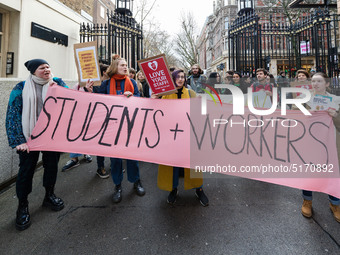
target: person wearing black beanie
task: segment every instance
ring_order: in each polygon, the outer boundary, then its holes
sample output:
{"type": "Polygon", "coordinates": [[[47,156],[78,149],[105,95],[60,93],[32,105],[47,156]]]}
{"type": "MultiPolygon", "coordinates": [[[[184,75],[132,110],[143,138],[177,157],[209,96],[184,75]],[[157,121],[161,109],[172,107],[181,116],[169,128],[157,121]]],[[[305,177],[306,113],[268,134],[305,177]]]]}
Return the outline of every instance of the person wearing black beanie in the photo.
{"type": "Polygon", "coordinates": [[[45,64],[49,65],[47,61],[42,59],[33,59],[28,61],[23,65],[25,65],[28,70],[29,70],[31,74],[34,74],[36,70],[40,65],[45,64]]]}
{"type": "MultiPolygon", "coordinates": [[[[53,77],[48,61],[41,59],[33,59],[28,61],[24,64],[30,73],[25,81],[19,82],[13,89],[10,95],[7,111],[6,120],[6,129],[8,138],[9,146],[16,149],[19,156],[19,169],[16,182],[16,192],[19,203],[16,215],[15,225],[18,230],[24,230],[28,228],[31,222],[28,207],[28,196],[32,190],[32,181],[34,173],[38,160],[40,151],[30,151],[26,143],[29,138],[36,123],[43,106],[47,91],[51,84],[56,84],[63,87],[67,87],[61,78],[53,77]]],[[[42,151],[42,158],[44,170],[43,185],[46,191],[42,205],[56,211],[60,210],[64,208],[64,201],[54,194],[54,188],[56,181],[58,169],[59,152],[46,151],[42,151]]]]}

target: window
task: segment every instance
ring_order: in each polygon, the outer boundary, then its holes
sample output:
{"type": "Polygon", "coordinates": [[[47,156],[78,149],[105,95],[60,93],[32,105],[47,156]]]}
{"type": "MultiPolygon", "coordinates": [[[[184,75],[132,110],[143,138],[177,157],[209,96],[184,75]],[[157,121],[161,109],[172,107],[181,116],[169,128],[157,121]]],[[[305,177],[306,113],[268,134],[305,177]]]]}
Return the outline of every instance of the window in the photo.
{"type": "Polygon", "coordinates": [[[100,9],[100,17],[104,19],[105,19],[105,9],[101,4],[100,9]]]}
{"type": "Polygon", "coordinates": [[[229,17],[225,17],[225,29],[228,30],[229,28],[229,17]]]}

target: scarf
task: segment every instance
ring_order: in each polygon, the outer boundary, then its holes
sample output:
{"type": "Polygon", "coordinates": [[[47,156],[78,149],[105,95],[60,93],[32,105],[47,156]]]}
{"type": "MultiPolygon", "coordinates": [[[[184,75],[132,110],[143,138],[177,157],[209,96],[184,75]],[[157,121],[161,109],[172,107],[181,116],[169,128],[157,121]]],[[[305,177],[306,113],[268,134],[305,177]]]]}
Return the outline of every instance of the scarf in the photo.
{"type": "Polygon", "coordinates": [[[38,77],[34,75],[30,74],[25,82],[24,88],[22,94],[23,102],[22,119],[22,123],[23,133],[27,141],[29,138],[37,121],[37,108],[38,100],[42,100],[44,102],[47,92],[49,85],[49,81],[51,81],[53,76],[52,73],[50,79],[46,80],[38,77]],[[42,98],[37,98],[36,92],[35,85],[39,85],[43,87],[42,90],[42,98]]]}
{"type": "Polygon", "coordinates": [[[132,82],[128,77],[127,75],[114,74],[110,79],[110,94],[113,95],[117,95],[116,85],[116,81],[120,82],[123,80],[125,80],[124,87],[124,92],[129,91],[133,94],[134,94],[134,88],[132,82]]]}

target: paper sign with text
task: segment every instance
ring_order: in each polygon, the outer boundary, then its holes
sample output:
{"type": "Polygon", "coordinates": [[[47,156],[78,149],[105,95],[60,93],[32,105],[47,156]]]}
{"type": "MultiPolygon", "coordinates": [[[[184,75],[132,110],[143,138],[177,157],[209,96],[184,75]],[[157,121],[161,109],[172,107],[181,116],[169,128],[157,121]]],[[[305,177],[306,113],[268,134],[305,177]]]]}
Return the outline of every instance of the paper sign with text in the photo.
{"type": "Polygon", "coordinates": [[[169,71],[168,66],[165,55],[163,54],[149,58],[138,61],[138,63],[151,89],[154,94],[162,95],[171,94],[177,90],[173,82],[172,77],[169,71]]]}
{"type": "Polygon", "coordinates": [[[100,76],[100,72],[98,60],[97,47],[97,41],[75,44],[74,45],[74,52],[75,58],[78,74],[78,80],[81,87],[85,86],[87,80],[93,80],[95,86],[99,86],[101,83],[100,76]]]}
{"type": "Polygon", "coordinates": [[[328,110],[328,109],[333,107],[332,101],[332,97],[320,95],[315,95],[312,101],[311,108],[311,110],[315,111],[319,111],[328,110]]]}

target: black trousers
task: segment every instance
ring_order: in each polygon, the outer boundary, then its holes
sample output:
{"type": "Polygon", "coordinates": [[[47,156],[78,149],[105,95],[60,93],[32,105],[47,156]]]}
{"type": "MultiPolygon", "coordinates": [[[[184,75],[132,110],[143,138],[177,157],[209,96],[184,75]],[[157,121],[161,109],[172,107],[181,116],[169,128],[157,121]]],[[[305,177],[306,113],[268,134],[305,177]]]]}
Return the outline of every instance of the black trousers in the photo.
{"type": "MultiPolygon", "coordinates": [[[[17,177],[16,186],[16,191],[19,201],[27,200],[28,195],[32,192],[32,182],[34,173],[38,160],[40,152],[38,151],[31,151],[30,153],[18,151],[20,163],[19,164],[19,172],[17,177]]],[[[44,170],[43,181],[43,186],[46,187],[54,186],[56,182],[57,175],[58,169],[58,164],[60,153],[58,152],[42,151],[42,158],[44,170]]]]}

